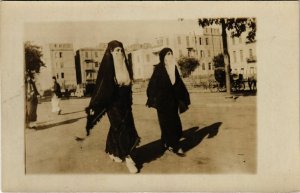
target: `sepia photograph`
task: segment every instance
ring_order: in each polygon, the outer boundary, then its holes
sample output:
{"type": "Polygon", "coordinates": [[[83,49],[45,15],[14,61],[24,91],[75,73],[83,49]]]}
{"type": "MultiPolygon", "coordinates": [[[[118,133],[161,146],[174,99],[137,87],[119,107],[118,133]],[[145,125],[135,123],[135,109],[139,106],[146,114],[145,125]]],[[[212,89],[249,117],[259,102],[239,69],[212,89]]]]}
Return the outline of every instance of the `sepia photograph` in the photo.
{"type": "Polygon", "coordinates": [[[2,187],[4,191],[68,191],[72,192],[123,191],[129,192],[150,191],[295,191],[299,190],[300,171],[299,126],[299,13],[299,2],[161,2],[152,2],[59,2],[1,3],[1,119],[2,187]]]}
{"type": "Polygon", "coordinates": [[[171,20],[143,21],[115,21],[93,22],[43,23],[25,24],[24,46],[26,83],[26,118],[25,141],[26,174],[79,173],[153,173],[157,174],[180,173],[204,173],[211,174],[234,173],[256,173],[256,151],[257,147],[256,130],[256,94],[257,90],[256,67],[256,27],[256,18],[197,18],[193,19],[175,18],[171,20]]]}

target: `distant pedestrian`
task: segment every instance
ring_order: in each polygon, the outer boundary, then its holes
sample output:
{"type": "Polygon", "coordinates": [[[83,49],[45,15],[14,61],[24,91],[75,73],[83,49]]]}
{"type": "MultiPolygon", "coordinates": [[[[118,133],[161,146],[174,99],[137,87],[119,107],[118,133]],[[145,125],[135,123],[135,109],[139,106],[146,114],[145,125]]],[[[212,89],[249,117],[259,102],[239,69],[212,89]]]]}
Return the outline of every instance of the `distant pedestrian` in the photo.
{"type": "Polygon", "coordinates": [[[37,115],[38,97],[40,95],[36,87],[34,76],[32,73],[30,76],[29,74],[25,82],[26,96],[26,127],[31,128],[32,128],[36,127],[37,115]]]}
{"type": "Polygon", "coordinates": [[[160,51],[159,55],[160,63],[155,65],[153,74],[150,79],[147,91],[148,100],[146,105],[149,107],[153,107],[157,110],[158,118],[161,130],[161,139],[163,148],[168,150],[180,156],[185,156],[184,152],[180,146],[180,140],[182,136],[182,126],[179,114],[185,112],[190,104],[190,99],[189,94],[180,76],[177,68],[175,62],[173,55],[173,51],[169,48],[165,48],[160,51]]]}
{"type": "Polygon", "coordinates": [[[52,111],[53,113],[57,113],[59,116],[61,113],[60,102],[61,96],[62,98],[61,88],[58,82],[57,81],[55,76],[52,77],[53,81],[52,91],[53,91],[51,102],[52,106],[52,111]]]}
{"type": "Polygon", "coordinates": [[[139,171],[131,157],[131,153],[139,143],[140,139],[136,130],[134,123],[132,111],[132,82],[133,76],[132,69],[126,58],[125,51],[121,42],[115,40],[110,42],[109,42],[101,63],[99,69],[95,87],[89,105],[86,109],[87,115],[88,113],[86,127],[87,135],[89,135],[90,131],[106,112],[110,123],[110,127],[107,138],[105,151],[114,162],[121,162],[126,161],[126,165],[131,173],[136,173],[139,171]]]}

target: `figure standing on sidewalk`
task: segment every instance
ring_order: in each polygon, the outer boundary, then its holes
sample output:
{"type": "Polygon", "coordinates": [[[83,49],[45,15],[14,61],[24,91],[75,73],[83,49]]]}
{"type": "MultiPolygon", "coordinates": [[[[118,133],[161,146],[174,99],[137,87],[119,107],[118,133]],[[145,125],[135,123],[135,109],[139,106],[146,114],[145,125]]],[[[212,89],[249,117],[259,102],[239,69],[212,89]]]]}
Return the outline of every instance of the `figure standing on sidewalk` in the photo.
{"type": "Polygon", "coordinates": [[[100,65],[97,77],[95,89],[94,90],[88,107],[86,108],[87,118],[86,131],[89,136],[90,131],[106,112],[107,114],[111,125],[108,133],[105,152],[108,153],[109,157],[116,162],[126,161],[126,165],[131,173],[137,173],[138,171],[133,160],[132,161],[131,154],[132,150],[139,144],[140,140],[134,124],[132,109],[132,86],[131,84],[133,77],[132,67],[128,63],[122,43],[115,40],[108,43],[108,45],[100,65]]]}
{"type": "Polygon", "coordinates": [[[175,62],[173,55],[173,51],[169,48],[165,48],[160,51],[159,55],[160,63],[155,65],[153,74],[151,76],[147,90],[147,94],[148,98],[146,105],[149,107],[153,107],[157,110],[158,118],[161,130],[161,139],[163,148],[168,150],[180,156],[185,156],[184,152],[180,146],[180,140],[182,136],[182,127],[180,118],[179,113],[185,112],[190,104],[190,99],[189,94],[180,76],[177,68],[175,62]]]}
{"type": "Polygon", "coordinates": [[[31,128],[32,128],[36,127],[37,115],[38,97],[40,95],[36,87],[34,76],[35,75],[31,74],[29,76],[28,74],[26,81],[25,80],[26,98],[26,127],[31,128]]]}
{"type": "Polygon", "coordinates": [[[60,101],[60,100],[62,96],[61,89],[59,83],[57,81],[55,76],[52,77],[53,81],[53,84],[52,89],[53,93],[51,101],[52,107],[52,111],[53,113],[57,113],[59,115],[61,114],[60,101]]]}

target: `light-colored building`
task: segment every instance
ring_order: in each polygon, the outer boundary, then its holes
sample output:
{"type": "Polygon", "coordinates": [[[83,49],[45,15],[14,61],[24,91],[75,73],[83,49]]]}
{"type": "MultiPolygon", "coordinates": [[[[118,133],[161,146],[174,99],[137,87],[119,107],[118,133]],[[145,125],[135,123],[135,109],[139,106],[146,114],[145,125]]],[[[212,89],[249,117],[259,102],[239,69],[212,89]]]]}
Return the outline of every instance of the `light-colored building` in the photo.
{"type": "Polygon", "coordinates": [[[142,79],[147,79],[151,77],[153,70],[154,64],[158,64],[159,60],[158,56],[152,47],[151,44],[145,43],[143,44],[138,44],[130,45],[127,49],[128,55],[128,59],[132,66],[133,74],[133,79],[137,80],[142,79]]]}
{"type": "Polygon", "coordinates": [[[228,36],[227,40],[228,44],[228,49],[230,57],[230,63],[232,71],[232,73],[243,74],[244,78],[255,75],[256,73],[256,64],[257,60],[256,55],[256,42],[249,42],[247,38],[246,37],[248,33],[244,32],[245,33],[242,33],[240,37],[232,37],[228,36]]]}
{"type": "Polygon", "coordinates": [[[50,58],[52,70],[52,76],[56,76],[57,80],[61,85],[62,89],[75,86],[77,82],[76,79],[76,74],[75,65],[74,54],[73,45],[70,43],[56,43],[52,44],[49,44],[50,52],[50,58]]]}
{"type": "Polygon", "coordinates": [[[170,47],[174,53],[174,57],[178,60],[181,56],[185,56],[194,57],[198,59],[201,65],[191,74],[194,75],[208,75],[214,73],[213,62],[213,58],[219,54],[223,53],[223,47],[221,33],[218,28],[204,28],[202,35],[197,34],[193,33],[185,34],[177,34],[169,36],[161,37],[157,38],[157,45],[163,47],[170,47]]]}
{"type": "Polygon", "coordinates": [[[82,48],[76,51],[75,59],[76,63],[76,67],[77,79],[78,84],[91,84],[95,83],[97,76],[99,68],[99,66],[103,57],[105,50],[105,45],[104,47],[98,48],[82,48]]]}

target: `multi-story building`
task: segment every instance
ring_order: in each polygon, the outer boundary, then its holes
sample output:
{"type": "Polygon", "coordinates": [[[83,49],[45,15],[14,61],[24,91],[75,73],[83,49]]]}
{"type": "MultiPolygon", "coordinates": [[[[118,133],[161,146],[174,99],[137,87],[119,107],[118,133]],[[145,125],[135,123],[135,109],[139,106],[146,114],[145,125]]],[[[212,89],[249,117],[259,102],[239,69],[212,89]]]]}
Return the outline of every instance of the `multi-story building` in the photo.
{"type": "Polygon", "coordinates": [[[155,54],[155,53],[151,47],[147,46],[148,47],[143,47],[139,49],[133,50],[132,49],[128,55],[128,58],[132,66],[133,70],[133,77],[135,80],[140,79],[146,79],[150,78],[153,71],[153,65],[158,64],[159,60],[159,58],[157,54],[155,54]]]}
{"type": "Polygon", "coordinates": [[[247,38],[246,39],[247,34],[246,32],[242,33],[240,37],[230,37],[230,36],[227,38],[229,55],[230,55],[230,63],[232,71],[232,73],[241,74],[243,74],[244,78],[255,75],[256,73],[256,61],[257,63],[256,54],[256,42],[249,42],[247,38]]]}
{"type": "Polygon", "coordinates": [[[165,47],[169,47],[173,50],[174,58],[178,59],[182,56],[194,57],[198,59],[201,65],[191,74],[194,75],[208,75],[214,73],[213,62],[213,58],[219,54],[221,54],[223,51],[222,37],[221,36],[220,29],[216,28],[204,28],[202,35],[196,35],[195,33],[185,34],[178,34],[170,36],[161,37],[157,38],[157,46],[165,47]]]}
{"type": "Polygon", "coordinates": [[[69,87],[75,86],[77,82],[76,79],[76,74],[74,56],[73,45],[70,43],[58,43],[56,44],[49,44],[50,52],[50,58],[52,69],[52,76],[55,76],[63,89],[65,89],[69,87]]]}
{"type": "Polygon", "coordinates": [[[96,80],[100,63],[103,57],[105,50],[105,46],[104,46],[100,48],[82,48],[76,51],[75,60],[76,65],[77,83],[80,84],[94,84],[96,80]]]}

